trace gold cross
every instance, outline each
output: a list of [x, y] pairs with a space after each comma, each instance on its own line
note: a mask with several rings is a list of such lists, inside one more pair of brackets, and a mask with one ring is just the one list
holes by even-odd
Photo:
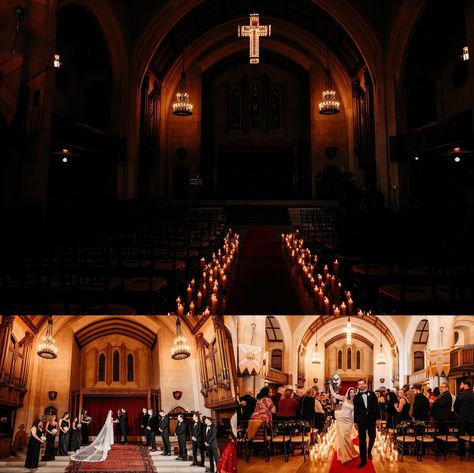
[[353, 333], [357, 330], [351, 326], [351, 323], [349, 319], [348, 321], [345, 328], [343, 330], [346, 334], [346, 341], [347, 345], [351, 345], [352, 341], [352, 333]]
[[260, 36], [271, 36], [271, 25], [259, 25], [259, 14], [254, 13], [250, 15], [250, 24], [243, 26], [238, 26], [238, 36], [249, 37], [250, 41], [250, 64], [259, 64], [259, 40]]

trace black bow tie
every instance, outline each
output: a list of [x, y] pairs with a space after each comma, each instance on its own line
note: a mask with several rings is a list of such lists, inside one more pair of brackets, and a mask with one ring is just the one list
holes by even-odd
[[360, 394], [364, 395], [367, 395], [369, 393], [366, 392], [364, 392]]

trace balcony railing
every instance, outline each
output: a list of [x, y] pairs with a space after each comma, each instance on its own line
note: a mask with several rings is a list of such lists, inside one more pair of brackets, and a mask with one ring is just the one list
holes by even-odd
[[266, 379], [276, 384], [287, 385], [292, 383], [289, 383], [289, 375], [287, 374], [269, 367], [267, 372]]
[[413, 373], [408, 376], [408, 380], [409, 384], [421, 383], [428, 380], [429, 379], [425, 368], [424, 369], [417, 371]]
[[451, 350], [450, 355], [450, 371], [457, 371], [474, 370], [474, 345], [465, 345]]

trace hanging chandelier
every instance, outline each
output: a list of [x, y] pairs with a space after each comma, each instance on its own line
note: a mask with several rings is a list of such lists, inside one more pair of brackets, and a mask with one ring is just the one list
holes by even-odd
[[53, 337], [53, 323], [52, 316], [49, 316], [48, 320], [48, 324], [46, 332], [38, 346], [37, 355], [42, 358], [49, 359], [53, 359], [57, 358], [58, 350], [55, 344], [55, 341]]
[[319, 352], [317, 338], [317, 331], [316, 333], [316, 337], [315, 344], [311, 359], [311, 363], [314, 364], [321, 364], [322, 360], [321, 361], [321, 356]]
[[326, 83], [325, 85], [326, 89], [322, 93], [322, 100], [319, 104], [319, 113], [325, 115], [330, 115], [334, 114], [339, 113], [340, 105], [339, 101], [336, 100], [336, 92], [333, 88], [332, 83], [332, 74], [331, 70], [329, 66], [329, 52], [328, 43], [326, 40], [326, 72], [325, 70], [326, 78]]
[[385, 355], [383, 351], [382, 342], [382, 333], [380, 330], [380, 341], [379, 354], [378, 354], [376, 363], [379, 365], [384, 365], [386, 364], [386, 360]]
[[357, 330], [353, 327], [352, 326], [350, 321], [350, 317], [348, 317], [348, 322], [347, 320], [346, 326], [343, 330], [344, 333], [346, 333], [346, 343], [347, 345], [351, 345], [352, 343], [352, 333], [353, 333]]
[[181, 329], [181, 325], [179, 317], [177, 317], [176, 322], [176, 337], [174, 340], [173, 346], [171, 350], [171, 358], [175, 360], [180, 360], [185, 359], [191, 356], [190, 348], [187, 343], [186, 339], [182, 334]]
[[193, 105], [189, 99], [189, 95], [186, 90], [186, 73], [184, 67], [184, 54], [183, 56], [183, 61], [181, 75], [180, 87], [178, 92], [176, 95], [176, 102], [172, 106], [172, 114], [179, 116], [188, 116], [192, 115], [193, 109]]

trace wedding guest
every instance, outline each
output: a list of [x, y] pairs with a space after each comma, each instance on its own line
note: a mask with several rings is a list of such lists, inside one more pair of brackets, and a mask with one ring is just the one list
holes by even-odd
[[302, 397], [303, 397], [304, 393], [302, 389], [298, 388], [295, 392], [293, 396], [293, 398], [299, 402]]
[[285, 388], [281, 386], [277, 388], [277, 393], [270, 397], [275, 407], [276, 411], [277, 414], [278, 412], [278, 406], [279, 402], [282, 397], [284, 393], [285, 389]]
[[149, 417], [150, 417], [149, 412], [145, 406], [142, 410], [142, 413], [140, 421], [140, 427], [143, 429], [145, 437], [145, 443], [146, 447], [151, 447], [149, 433], [149, 429], [147, 429]]
[[405, 393], [404, 389], [397, 390], [398, 402], [394, 406], [397, 413], [398, 413], [397, 418], [397, 425], [404, 421], [408, 421], [410, 418], [409, 414], [410, 406], [408, 399], [405, 397]]
[[395, 404], [398, 403], [397, 395], [392, 391], [389, 390], [386, 395], [387, 413], [387, 428], [391, 428], [391, 429], [395, 428], [397, 421], [397, 412], [395, 408]]
[[81, 441], [82, 445], [88, 445], [89, 443], [89, 425], [92, 419], [88, 414], [88, 413], [87, 409], [82, 409], [79, 420], [79, 422], [81, 426]]
[[44, 461], [51, 461], [55, 460], [55, 438], [58, 431], [58, 423], [56, 419], [56, 415], [52, 414], [46, 424], [44, 431], [46, 436], [46, 443], [44, 457], [41, 459]]
[[256, 405], [254, 412], [251, 416], [251, 419], [256, 419], [265, 421], [265, 423], [268, 429], [271, 429], [272, 425], [272, 414], [276, 412], [276, 409], [272, 401], [269, 396], [270, 390], [268, 387], [263, 387], [257, 396], [257, 400]]
[[[203, 431], [204, 433], [204, 426], [201, 421], [199, 413], [193, 413], [193, 424], [191, 429], [191, 433], [193, 456], [193, 462], [190, 466], [204, 466], [205, 457]], [[199, 463], [197, 459], [198, 449], [199, 449], [201, 460]]]
[[151, 452], [157, 451], [156, 444], [156, 434], [158, 431], [158, 417], [154, 414], [152, 409], [148, 409], [145, 416], [144, 414], [144, 419], [146, 419], [146, 425], [145, 429], [146, 435], [146, 441], [148, 446], [151, 446]]
[[279, 401], [278, 416], [279, 417], [296, 418], [298, 410], [298, 401], [291, 396], [293, 391], [290, 389], [285, 389], [283, 396]]
[[414, 394], [407, 383], [403, 386], [404, 396], [407, 400], [410, 406], [409, 409], [409, 418], [411, 419], [413, 416], [414, 398]]
[[204, 471], [208, 472], [214, 472], [214, 464], [218, 465], [217, 464], [219, 458], [217, 440], [217, 427], [213, 423], [211, 417], [205, 417], [204, 420], [205, 425], [206, 425], [204, 433], [205, 445], [207, 447], [210, 465], [211, 466]]
[[186, 425], [183, 414], [178, 414], [178, 422], [175, 430], [175, 434], [178, 440], [179, 452], [178, 456], [175, 460], [188, 461], [188, 457], [186, 445]]
[[325, 421], [326, 412], [321, 402], [321, 395], [316, 394], [315, 396], [314, 407], [315, 412], [314, 417], [314, 425], [320, 432], [323, 429]]
[[161, 434], [163, 443], [163, 452], [161, 455], [167, 456], [171, 456], [171, 446], [169, 438], [169, 417], [162, 408], [159, 412], [160, 416], [159, 425], [159, 429], [158, 429]]
[[39, 459], [41, 446], [45, 443], [46, 439], [43, 434], [43, 422], [39, 419], [35, 419], [30, 431], [30, 435], [25, 462], [25, 468], [32, 470], [37, 470], [39, 463]]
[[57, 456], [67, 456], [68, 452], [70, 432], [70, 417], [69, 412], [65, 412], [59, 422], [59, 446]]
[[69, 441], [69, 451], [76, 451], [80, 448], [81, 444], [81, 430], [78, 425], [78, 417], [74, 417], [74, 418], [71, 425]]
[[429, 401], [427, 397], [422, 393], [422, 386], [416, 383], [413, 387], [414, 398], [413, 413], [413, 418], [418, 421], [429, 421]]
[[383, 393], [379, 391], [375, 391], [376, 394], [378, 399], [381, 419], [386, 421], [387, 416], [386, 413], [386, 399]]
[[256, 404], [256, 400], [251, 389], [247, 389], [244, 396], [239, 399], [239, 403], [241, 407], [241, 420], [249, 420], [254, 411]]
[[[474, 394], [471, 387], [471, 381], [464, 379], [460, 382], [459, 391], [454, 403], [454, 409], [458, 416], [459, 424], [459, 435], [465, 435], [474, 434]], [[464, 455], [466, 448], [465, 441], [460, 440], [459, 444], [460, 454]]]
[[453, 399], [448, 386], [447, 382], [442, 382], [439, 387], [440, 394], [436, 400], [434, 400], [432, 407], [432, 415], [434, 419], [437, 423], [438, 433], [441, 434], [445, 434], [446, 432], [447, 426], [446, 422], [453, 420], [454, 416], [453, 410]]
[[315, 393], [314, 389], [310, 388], [300, 400], [299, 405], [299, 411], [301, 419], [307, 421], [312, 428], [315, 424], [315, 415], [316, 411], [315, 402]]
[[439, 397], [440, 393], [440, 391], [439, 387], [435, 387], [432, 391], [429, 399], [430, 403], [430, 410], [432, 410], [432, 406], [435, 400]]
[[119, 423], [120, 433], [123, 438], [123, 442], [125, 445], [128, 444], [128, 436], [127, 438], [128, 430], [128, 414], [125, 408], [121, 408], [121, 414], [119, 419]]

